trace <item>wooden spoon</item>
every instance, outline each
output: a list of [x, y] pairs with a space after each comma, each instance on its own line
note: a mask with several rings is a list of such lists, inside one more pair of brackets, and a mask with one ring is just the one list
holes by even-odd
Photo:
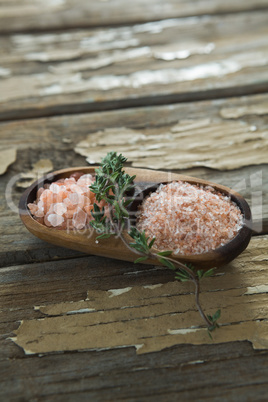
[[[53, 244], [91, 254], [129, 261], [135, 261], [137, 255], [133, 252], [118, 238], [112, 236], [108, 239], [104, 239], [96, 240], [97, 235], [93, 229], [75, 230], [60, 230], [42, 225], [33, 218], [27, 206], [27, 204], [35, 201], [38, 188], [42, 187], [46, 183], [51, 183], [62, 178], [70, 177], [72, 173], [77, 172], [95, 174], [95, 167], [79, 167], [60, 170], [49, 174], [32, 184], [22, 195], [19, 204], [20, 216], [24, 224], [29, 231], [39, 238]], [[135, 183], [136, 185], [136, 197], [132, 207], [132, 211], [136, 209], [141, 199], [140, 194], [146, 195], [151, 191], [156, 188], [157, 184], [177, 180], [185, 181], [192, 184], [209, 185], [222, 193], [229, 195], [234, 202], [238, 205], [245, 219], [245, 224], [238, 233], [235, 238], [225, 245], [205, 253], [196, 255], [174, 255], [173, 259], [183, 262], [188, 262], [193, 264], [197, 267], [206, 268], [215, 267], [229, 262], [238, 256], [247, 246], [250, 240], [252, 232], [251, 227], [251, 214], [249, 206], [242, 196], [229, 188], [203, 180], [196, 178], [168, 172], [156, 171], [145, 169], [125, 168], [126, 172], [131, 175], [136, 175]], [[157, 264], [156, 260], [148, 260], [144, 263]]]

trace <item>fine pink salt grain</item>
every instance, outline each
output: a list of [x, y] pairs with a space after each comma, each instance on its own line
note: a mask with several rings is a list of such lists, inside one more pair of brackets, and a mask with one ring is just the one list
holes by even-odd
[[80, 172], [76, 172], [69, 178], [61, 179], [51, 184], [45, 184], [44, 187], [38, 189], [37, 196], [37, 200], [33, 203], [29, 203], [28, 207], [32, 215], [38, 222], [47, 226], [59, 229], [82, 229], [88, 226], [90, 221], [92, 219], [91, 212], [95, 201], [101, 208], [104, 204], [96, 202], [95, 194], [90, 191], [89, 187], [94, 181], [92, 175], [88, 174], [81, 174]]
[[175, 254], [182, 254], [186, 255], [195, 254], [200, 254], [214, 249], [227, 243], [234, 238], [243, 225], [243, 217], [241, 212], [235, 203], [231, 201], [229, 197], [217, 191], [210, 187], [203, 187], [179, 181], [160, 186], [157, 190], [145, 199], [138, 212], [137, 225], [138, 230], [145, 231], [146, 235], [151, 239], [155, 237], [154, 247], [160, 250], [173, 250]]

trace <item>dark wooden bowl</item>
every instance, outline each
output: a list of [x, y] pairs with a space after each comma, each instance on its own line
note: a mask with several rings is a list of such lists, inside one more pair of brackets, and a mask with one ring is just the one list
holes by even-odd
[[[166, 172], [156, 171], [144, 169], [126, 168], [125, 171], [131, 175], [136, 175], [136, 192], [134, 196], [134, 200], [130, 208], [131, 215], [131, 219], [135, 221], [135, 216], [138, 206], [149, 193], [155, 190], [160, 183], [165, 183], [176, 180], [181, 180], [192, 184], [203, 185], [209, 185], [216, 190], [229, 195], [234, 202], [238, 205], [244, 217], [246, 223], [237, 234], [235, 238], [225, 245], [206, 253], [195, 255], [174, 255], [173, 259], [183, 262], [187, 262], [191, 263], [197, 267], [206, 268], [215, 267], [228, 263], [238, 256], [247, 246], [250, 240], [252, 232], [251, 227], [251, 214], [249, 206], [242, 196], [229, 188], [203, 180], [197, 178]], [[68, 178], [73, 172], [78, 172], [94, 174], [96, 168], [90, 167], [79, 167], [60, 170], [49, 174], [34, 183], [25, 191], [21, 197], [19, 205], [20, 216], [27, 229], [33, 234], [39, 238], [53, 244], [91, 254], [129, 261], [134, 261], [138, 256], [128, 249], [119, 238], [112, 237], [96, 241], [97, 234], [92, 229], [66, 231], [44, 226], [36, 221], [32, 216], [27, 206], [28, 203], [32, 203], [36, 198], [37, 190], [46, 183], [51, 183], [61, 178]], [[156, 265], [156, 261], [148, 259], [145, 263]]]

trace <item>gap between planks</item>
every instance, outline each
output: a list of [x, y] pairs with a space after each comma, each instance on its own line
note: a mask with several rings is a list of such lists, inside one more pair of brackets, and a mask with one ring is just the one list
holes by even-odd
[[112, 111], [134, 108], [138, 109], [148, 106], [162, 106], [182, 103], [199, 102], [210, 100], [225, 99], [241, 96], [248, 96], [262, 94], [268, 94], [268, 84], [260, 83], [262, 84], [257, 84], [234, 87], [220, 88], [213, 90], [208, 90], [193, 92], [189, 92], [157, 96], [133, 98], [106, 101], [90, 103], [72, 104], [61, 105], [34, 109], [35, 108], [30, 108], [23, 110], [18, 109], [4, 112], [0, 116], [0, 122], [7, 122], [29, 120], [39, 118], [54, 117], [64, 115], [75, 115], [83, 113], [88, 113]]

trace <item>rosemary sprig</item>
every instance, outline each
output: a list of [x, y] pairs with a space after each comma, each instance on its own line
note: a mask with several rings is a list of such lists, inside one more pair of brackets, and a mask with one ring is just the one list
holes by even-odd
[[133, 201], [126, 196], [133, 190], [135, 176], [130, 176], [123, 170], [123, 166], [127, 159], [123, 155], [119, 155], [115, 152], [109, 152], [102, 161], [100, 168], [96, 169], [96, 174], [95, 181], [90, 187], [91, 191], [96, 194], [96, 199], [98, 203], [103, 200], [107, 203], [109, 211], [109, 219], [105, 214], [105, 210], [103, 206], [102, 210], [95, 202], [92, 214], [93, 219], [90, 223], [99, 235], [96, 239], [107, 238], [113, 235], [119, 237], [128, 248], [139, 256], [134, 263], [144, 262], [148, 259], [157, 260], [162, 264], [174, 272], [176, 280], [183, 282], [190, 281], [194, 283], [195, 289], [195, 300], [196, 306], [202, 318], [206, 325], [210, 338], [212, 331], [219, 327], [218, 320], [220, 317], [220, 309], [213, 315], [206, 315], [201, 306], [199, 298], [200, 292], [200, 283], [201, 279], [214, 275], [214, 268], [206, 271], [200, 270], [196, 270], [192, 264], [184, 264], [175, 260], [171, 256], [173, 252], [169, 250], [157, 252], [152, 249], [156, 238], [149, 239], [144, 232], [140, 232], [136, 227], [130, 227], [129, 234], [133, 241], [128, 243], [122, 230], [126, 228], [126, 224], [129, 214], [126, 207]]

